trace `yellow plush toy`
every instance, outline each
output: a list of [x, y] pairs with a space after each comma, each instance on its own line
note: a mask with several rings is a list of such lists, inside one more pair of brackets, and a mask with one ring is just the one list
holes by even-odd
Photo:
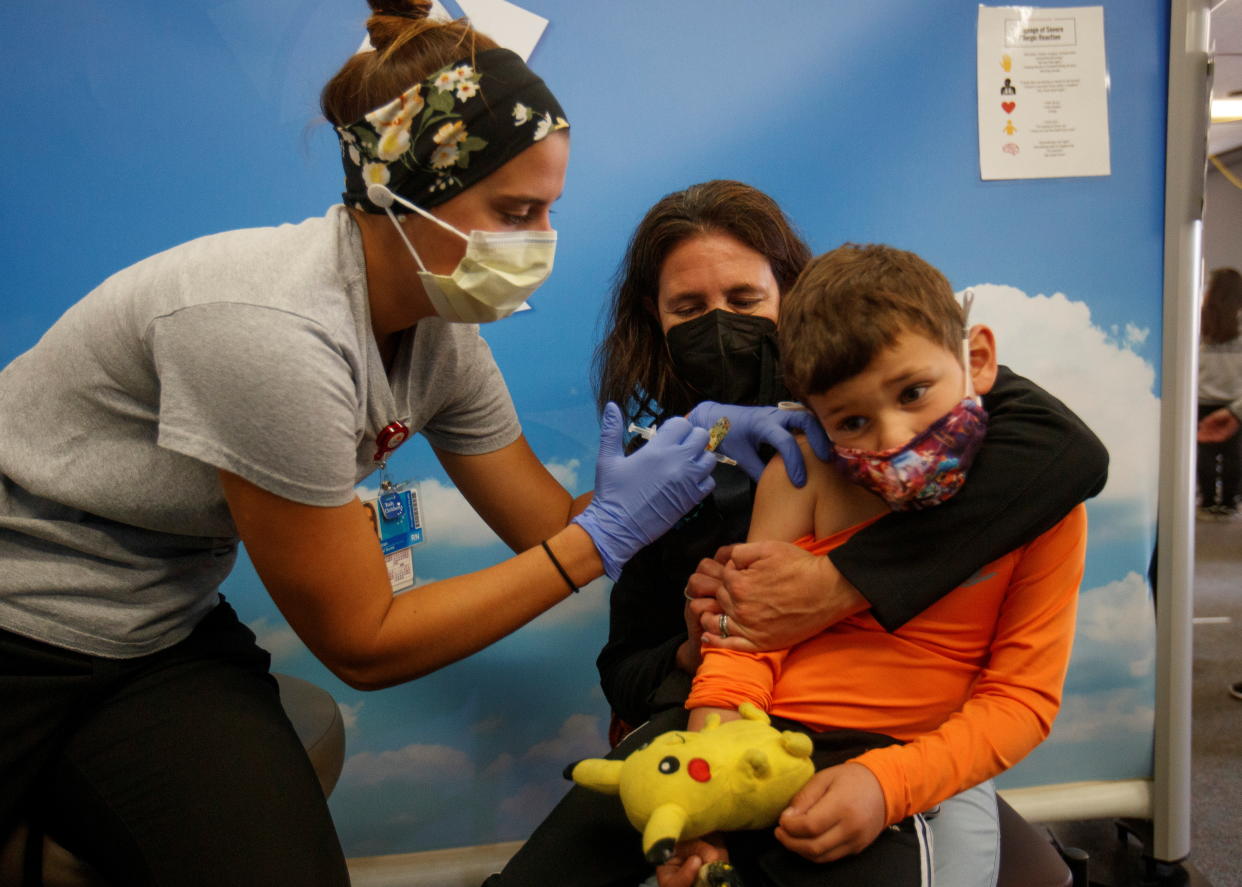
[[586, 759], [573, 766], [570, 776], [579, 785], [607, 794], [619, 794], [628, 819], [643, 833], [642, 845], [645, 857], [657, 865], [670, 859], [675, 843], [715, 831], [759, 828], [775, 823], [781, 811], [813, 774], [811, 738], [800, 732], [776, 730], [766, 714], [748, 702], [739, 707], [740, 718], [722, 724], [718, 715], [710, 715], [702, 732], [670, 731], [662, 734], [621, 761]]

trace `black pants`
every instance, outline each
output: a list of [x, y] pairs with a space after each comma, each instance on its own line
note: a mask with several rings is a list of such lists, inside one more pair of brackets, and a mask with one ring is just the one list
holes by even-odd
[[[1232, 509], [1242, 491], [1242, 432], [1238, 432], [1225, 441], [1218, 443], [1198, 443], [1196, 467], [1202, 507], [1221, 506]], [[1222, 407], [1199, 405], [1198, 414], [1200, 420]], [[1220, 485], [1218, 493], [1218, 478]]]
[[268, 673], [269, 657], [223, 601], [185, 640], [162, 652], [121, 661], [79, 654], [0, 630], [0, 833], [6, 835], [21, 818], [30, 821], [120, 885], [166, 885], [216, 887], [244, 885], [348, 885], [344, 858], [315, 773], [280, 704], [277, 685]]
[[[634, 887], [651, 874], [654, 868], [643, 858], [640, 834], [625, 817], [619, 798], [574, 786], [518, 851], [503, 871], [484, 882], [487, 887]], [[886, 829], [864, 852], [826, 865], [813, 864], [782, 847], [769, 829], [728, 833], [726, 840], [731, 860], [748, 887], [814, 887], [830, 885], [914, 887], [932, 876], [922, 817], [906, 820], [896, 828]], [[869, 748], [892, 744], [896, 741], [876, 734], [845, 731], [811, 734], [815, 744], [813, 758], [817, 771], [841, 763]], [[626, 737], [607, 757], [620, 759], [661, 733], [686, 728], [687, 712], [679, 708], [664, 711]], [[773, 724], [781, 729], [805, 729], [791, 722], [773, 718]]]

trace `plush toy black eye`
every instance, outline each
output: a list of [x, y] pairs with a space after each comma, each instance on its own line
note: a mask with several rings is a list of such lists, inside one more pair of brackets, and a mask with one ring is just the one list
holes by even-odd
[[674, 756], [667, 756], [660, 761], [658, 768], [661, 773], [667, 774], [671, 774], [677, 771], [680, 765], [679, 759]]

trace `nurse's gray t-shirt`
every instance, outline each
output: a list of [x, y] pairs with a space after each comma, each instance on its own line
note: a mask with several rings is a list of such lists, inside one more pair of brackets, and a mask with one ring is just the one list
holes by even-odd
[[521, 431], [504, 381], [476, 326], [426, 319], [404, 335], [392, 371], [386, 376], [371, 332], [360, 236], [345, 208], [298, 224], [227, 232], [186, 243], [116, 273], [69, 310], [34, 347], [0, 372], [0, 628], [84, 653], [121, 659], [151, 653], [182, 640], [218, 600], [216, 589], [234, 564], [238, 537], [218, 483], [217, 469], [226, 469], [277, 495], [308, 505], [333, 506], [350, 502], [355, 484], [372, 471], [375, 435], [396, 418], [443, 450], [464, 454], [488, 453], [514, 441]]

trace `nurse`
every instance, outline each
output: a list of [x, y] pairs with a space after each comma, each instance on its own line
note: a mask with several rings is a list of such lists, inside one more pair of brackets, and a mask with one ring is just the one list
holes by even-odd
[[[115, 274], [68, 311], [32, 349], [0, 372], [0, 783], [0, 836], [29, 816], [114, 881], [126, 884], [346, 884], [345, 862], [316, 778], [280, 706], [267, 655], [217, 591], [243, 542], [259, 576], [293, 629], [325, 664], [354, 688], [380, 688], [418, 677], [493, 643], [606, 571], [614, 577], [633, 553], [664, 532], [712, 488], [708, 433], [672, 418], [642, 452], [624, 456], [620, 412], [606, 411], [594, 493], [574, 500], [545, 470], [523, 438], [505, 384], [475, 324], [501, 319], [519, 307], [551, 271], [555, 241], [548, 214], [563, 187], [569, 149], [568, 120], [551, 92], [518, 57], [462, 23], [431, 22], [427, 0], [371, 0], [370, 51], [352, 57], [322, 91], [322, 110], [339, 135], [345, 174], [344, 204], [301, 224], [223, 233], [183, 244]], [[370, 515], [353, 490], [416, 431], [422, 433], [467, 501], [518, 555], [507, 562], [394, 597]], [[776, 423], [738, 423], [781, 446], [793, 440]]]

